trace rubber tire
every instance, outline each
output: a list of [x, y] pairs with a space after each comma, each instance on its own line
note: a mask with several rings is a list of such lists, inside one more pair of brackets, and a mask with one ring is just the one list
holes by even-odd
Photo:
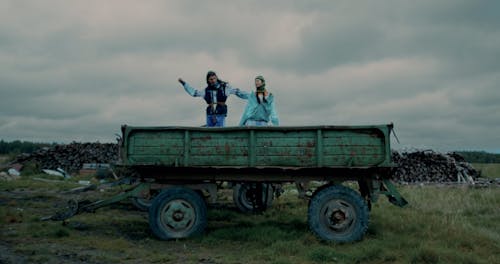
[[[369, 210], [367, 205], [361, 196], [355, 191], [347, 187], [339, 185], [333, 185], [319, 190], [313, 195], [310, 201], [308, 211], [308, 225], [311, 230], [319, 239], [330, 242], [347, 243], [361, 240], [364, 236], [368, 228], [369, 218]], [[341, 232], [334, 231], [331, 225], [325, 222], [325, 217], [322, 217], [322, 211], [326, 205], [335, 200], [341, 201], [342, 206], [353, 213], [352, 223], [348, 224], [348, 229]]]
[[[153, 199], [152, 204], [149, 210], [149, 224], [152, 231], [157, 237], [163, 240], [168, 240], [181, 238], [185, 238], [202, 234], [207, 225], [207, 205], [201, 196], [196, 192], [190, 189], [181, 187], [176, 187], [172, 188], [166, 189]], [[171, 232], [163, 223], [165, 214], [162, 213], [166, 206], [173, 200], [181, 200], [191, 206], [194, 212], [194, 221], [189, 229], [178, 232]]]
[[[240, 184], [236, 184], [233, 188], [233, 200], [235, 204], [240, 211], [244, 213], [251, 213], [262, 212], [266, 210], [263, 208], [255, 208], [252, 206], [252, 202], [248, 200], [246, 196], [246, 192], [250, 183], [244, 183]], [[267, 201], [262, 201], [266, 203], [266, 208], [269, 208], [272, 204], [274, 197], [273, 187], [269, 184], [265, 183], [260, 183], [263, 185], [263, 189], [267, 186]]]

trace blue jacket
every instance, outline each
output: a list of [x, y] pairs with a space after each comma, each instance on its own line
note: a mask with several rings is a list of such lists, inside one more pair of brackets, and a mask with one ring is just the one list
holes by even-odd
[[273, 125], [278, 126], [279, 124], [279, 119], [275, 107], [274, 97], [273, 94], [270, 94], [263, 100], [259, 103], [255, 92], [251, 92], [250, 94], [240, 91], [241, 96], [240, 97], [248, 100], [247, 105], [241, 119], [239, 125], [244, 126], [248, 120], [271, 122]]

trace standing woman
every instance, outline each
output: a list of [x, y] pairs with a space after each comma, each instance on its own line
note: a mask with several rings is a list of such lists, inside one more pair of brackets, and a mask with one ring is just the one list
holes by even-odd
[[[255, 84], [256, 90], [249, 93], [240, 92], [248, 101], [240, 122], [239, 126], [268, 126], [270, 122], [274, 126], [279, 126], [279, 119], [275, 107], [274, 96], [266, 90], [265, 79], [261, 76], [257, 76], [255, 79]], [[280, 184], [258, 183], [243, 183], [239, 184], [236, 184], [233, 189], [233, 199], [238, 208], [244, 212], [257, 212], [265, 210], [266, 208], [270, 206], [274, 198], [274, 193], [281, 193], [282, 188]], [[255, 195], [254, 199], [249, 199], [249, 193], [254, 193]]]
[[247, 105], [243, 114], [239, 126], [267, 126], [271, 122], [275, 126], [279, 126], [279, 119], [275, 107], [274, 98], [273, 94], [268, 92], [266, 89], [265, 79], [260, 75], [255, 78], [256, 91], [248, 94], [241, 92], [240, 93], [245, 96], [241, 97], [248, 99]]

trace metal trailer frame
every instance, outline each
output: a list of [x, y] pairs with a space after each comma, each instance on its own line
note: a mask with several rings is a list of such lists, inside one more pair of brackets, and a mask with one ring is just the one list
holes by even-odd
[[[381, 194], [387, 196], [390, 202], [403, 208], [407, 203], [390, 181], [393, 164], [391, 160], [390, 137], [393, 124], [372, 126], [274, 127], [201, 128], [183, 127], [136, 127], [122, 126], [122, 137], [120, 141], [120, 162], [115, 166], [125, 169], [138, 180], [131, 188], [111, 198], [90, 203], [70, 201], [67, 210], [51, 217], [52, 220], [65, 220], [77, 214], [85, 212], [93, 212], [97, 209], [127, 199], [152, 199], [149, 210], [151, 230], [161, 239], [170, 239], [186, 237], [203, 232], [206, 220], [206, 205], [202, 193], [208, 193], [209, 202], [215, 203], [220, 182], [229, 182], [240, 186], [251, 186], [246, 189], [255, 211], [266, 209], [267, 199], [267, 188], [284, 183], [295, 183], [300, 197], [306, 197], [308, 181], [319, 181], [324, 183], [309, 198], [308, 222], [312, 231], [322, 240], [338, 242], [350, 242], [362, 239], [368, 227], [368, 212]], [[267, 131], [282, 133], [293, 131], [315, 131], [314, 144], [308, 144], [315, 152], [306, 149], [304, 153], [306, 162], [314, 155], [316, 164], [305, 166], [256, 166], [256, 134]], [[248, 152], [242, 166], [215, 166], [191, 165], [190, 155], [191, 133], [230, 133], [243, 131], [248, 134]], [[381, 155], [375, 164], [362, 164], [354, 159], [356, 152], [348, 153], [344, 163], [337, 166], [328, 166], [324, 164], [323, 134], [325, 130], [360, 131], [375, 130], [381, 142]], [[133, 144], [127, 141], [132, 134], [138, 131], [147, 135], [151, 133], [156, 137], [164, 131], [182, 131], [184, 144], [180, 147], [182, 155], [166, 162], [149, 157], [137, 162], [130, 158], [133, 149], [128, 149]], [[359, 188], [359, 193], [340, 184], [346, 181], [357, 181]], [[228, 153], [231, 147], [226, 144], [221, 151]]]

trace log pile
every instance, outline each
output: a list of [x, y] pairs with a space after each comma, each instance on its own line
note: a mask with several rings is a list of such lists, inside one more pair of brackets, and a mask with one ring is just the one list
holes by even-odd
[[69, 173], [74, 173], [79, 171], [84, 163], [112, 163], [117, 161], [118, 157], [118, 145], [109, 143], [74, 143], [63, 145], [56, 145], [50, 148], [46, 147], [39, 150], [31, 154], [22, 154], [16, 157], [16, 160], [11, 163], [24, 163], [29, 161], [37, 163], [38, 167], [42, 169], [50, 169], [54, 170], [58, 168], [62, 168]]
[[[393, 169], [393, 178], [396, 182], [403, 183], [439, 183], [456, 182], [462, 180], [467, 183], [471, 178], [476, 180], [479, 176], [478, 172], [458, 154], [454, 153], [443, 154], [430, 150], [425, 151], [401, 152], [393, 151], [392, 158], [397, 167]], [[66, 145], [57, 145], [50, 148], [43, 148], [31, 154], [25, 154], [19, 155], [13, 163], [24, 163], [28, 161], [32, 161], [37, 163], [39, 168], [56, 170], [54, 169], [61, 168], [70, 173], [74, 173], [79, 171], [84, 163], [115, 163], [118, 159], [118, 145], [109, 143], [78, 143], [74, 142]]]
[[397, 166], [393, 171], [393, 179], [398, 182], [403, 183], [435, 183], [458, 182], [462, 181], [466, 182], [470, 182], [479, 177], [479, 172], [472, 167], [463, 157], [456, 153], [450, 153], [444, 154], [429, 150], [425, 151], [401, 152], [393, 151], [392, 156], [393, 162], [397, 164]]

